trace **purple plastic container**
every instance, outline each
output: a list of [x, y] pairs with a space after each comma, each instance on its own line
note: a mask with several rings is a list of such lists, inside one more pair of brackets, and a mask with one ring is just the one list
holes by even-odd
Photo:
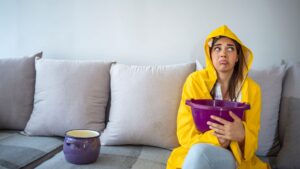
[[95, 162], [98, 158], [100, 151], [100, 142], [99, 138], [100, 134], [96, 131], [90, 130], [71, 130], [66, 132], [64, 141], [63, 150], [66, 160], [71, 163], [76, 164], [86, 164]]
[[233, 121], [233, 120], [229, 114], [229, 111], [231, 111], [235, 114], [241, 119], [243, 119], [244, 113], [244, 111], [250, 109], [250, 105], [245, 103], [227, 101], [219, 100], [212, 100], [202, 99], [196, 100], [192, 99], [190, 100], [186, 100], [186, 105], [189, 105], [191, 108], [194, 121], [198, 130], [203, 133], [209, 130], [210, 130], [208, 124], [207, 126], [207, 121], [212, 121], [210, 122], [218, 123], [218, 122], [210, 118], [211, 114], [222, 118], [228, 121]]

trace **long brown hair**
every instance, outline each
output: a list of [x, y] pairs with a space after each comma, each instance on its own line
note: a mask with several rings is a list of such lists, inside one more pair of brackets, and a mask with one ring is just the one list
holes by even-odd
[[[243, 52], [241, 45], [236, 41], [235, 40], [230, 38], [234, 43], [236, 47], [238, 59], [238, 62], [235, 64], [233, 72], [229, 82], [229, 86], [228, 90], [229, 96], [231, 101], [237, 101], [238, 94], [236, 90], [238, 90], [237, 88], [240, 82], [241, 84], [242, 82], [244, 77], [243, 76], [243, 72], [244, 66], [247, 70], [248, 69]], [[224, 36], [221, 36], [213, 38], [212, 44], [210, 48], [210, 57], [211, 55], [212, 49], [217, 41], [223, 37], [226, 37]], [[210, 92], [211, 95], [214, 100], [215, 97], [215, 90], [216, 84], [215, 82], [214, 86]]]

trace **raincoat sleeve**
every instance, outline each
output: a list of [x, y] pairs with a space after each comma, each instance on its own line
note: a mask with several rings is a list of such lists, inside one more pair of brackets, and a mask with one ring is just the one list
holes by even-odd
[[248, 94], [248, 99], [251, 107], [250, 110], [246, 111], [246, 116], [245, 121], [243, 121], [245, 132], [244, 146], [243, 148], [244, 150], [241, 149], [236, 141], [233, 141], [230, 146], [239, 164], [240, 164], [242, 160], [247, 161], [251, 160], [255, 154], [256, 151], [258, 147], [258, 137], [260, 125], [261, 100], [261, 91], [259, 86], [255, 83], [250, 83], [247, 92], [242, 93], [244, 94]]
[[197, 129], [194, 123], [192, 115], [191, 108], [185, 104], [186, 100], [191, 98], [196, 99], [211, 99], [210, 94], [208, 94], [208, 91], [205, 84], [200, 81], [199, 83], [199, 79], [195, 80], [192, 76], [189, 76], [186, 81], [183, 88], [182, 97], [180, 104], [180, 105], [177, 118], [177, 134], [179, 142], [183, 147], [188, 148], [192, 146], [194, 144], [202, 142], [205, 143], [209, 143], [215, 145], [220, 145], [217, 139], [213, 134], [213, 130], [210, 130], [204, 133], [200, 133]]

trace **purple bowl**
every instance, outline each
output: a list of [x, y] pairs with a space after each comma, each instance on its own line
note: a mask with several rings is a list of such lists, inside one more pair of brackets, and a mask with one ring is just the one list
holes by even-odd
[[66, 132], [64, 141], [63, 150], [66, 160], [71, 163], [76, 164], [86, 164], [95, 162], [98, 158], [100, 150], [100, 142], [99, 138], [100, 134], [96, 131], [90, 130], [71, 130]]
[[250, 109], [250, 105], [245, 103], [227, 101], [219, 100], [212, 100], [202, 99], [196, 100], [192, 99], [190, 100], [186, 100], [186, 105], [188, 105], [191, 107], [193, 116], [194, 122], [198, 130], [203, 133], [209, 130], [210, 130], [208, 124], [207, 126], [207, 121], [209, 121], [220, 124], [220, 123], [210, 118], [211, 114], [222, 118], [228, 121], [232, 122], [233, 120], [231, 116], [229, 115], [229, 111], [231, 111], [235, 114], [241, 119], [243, 119], [244, 113], [244, 111]]

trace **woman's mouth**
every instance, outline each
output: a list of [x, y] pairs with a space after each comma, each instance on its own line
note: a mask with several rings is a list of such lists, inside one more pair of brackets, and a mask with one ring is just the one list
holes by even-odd
[[226, 60], [221, 60], [220, 59], [219, 64], [228, 64], [228, 61]]

